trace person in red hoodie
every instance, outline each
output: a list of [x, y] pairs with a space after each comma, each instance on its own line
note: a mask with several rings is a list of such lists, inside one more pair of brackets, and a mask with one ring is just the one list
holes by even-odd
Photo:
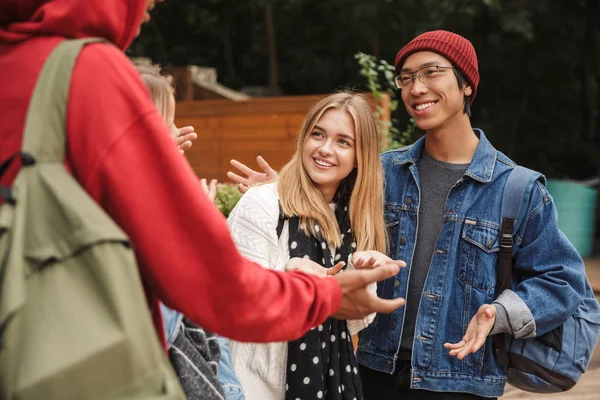
[[[322, 278], [299, 273], [282, 273], [265, 269], [243, 258], [235, 248], [223, 216], [202, 191], [192, 170], [173, 144], [165, 126], [135, 68], [123, 53], [137, 34], [141, 24], [149, 19], [155, 0], [1, 0], [0, 8], [0, 162], [20, 150], [26, 113], [36, 80], [46, 59], [57, 44], [66, 39], [88, 37], [101, 37], [112, 43], [91, 44], [84, 48], [75, 65], [67, 107], [67, 149], [65, 162], [78, 182], [129, 236], [134, 246], [157, 334], [165, 343], [158, 299], [209, 330], [237, 340], [257, 342], [294, 340], [332, 315], [338, 318], [361, 318], [373, 312], [390, 312], [404, 304], [403, 300], [381, 300], [369, 294], [366, 289], [368, 283], [385, 279], [398, 273], [397, 265], [387, 265], [370, 270], [347, 272], [331, 278]], [[6, 172], [0, 183], [10, 185], [18, 170], [18, 164]]]

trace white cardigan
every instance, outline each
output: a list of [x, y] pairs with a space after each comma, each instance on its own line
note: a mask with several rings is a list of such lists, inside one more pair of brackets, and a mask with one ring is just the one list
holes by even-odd
[[[289, 236], [287, 221], [278, 240], [276, 232], [279, 216], [277, 184], [273, 183], [251, 188], [240, 200], [228, 218], [228, 223], [233, 238], [240, 253], [264, 267], [282, 271], [289, 258], [288, 240]], [[234, 370], [242, 385], [247, 400], [284, 400], [285, 391], [287, 356], [287, 342], [277, 342], [265, 344], [245, 343], [230, 341], [230, 345]], [[363, 319], [348, 321], [349, 332], [353, 335], [370, 324], [376, 315], [372, 314]], [[370, 284], [369, 292], [376, 293], [376, 284]], [[348, 259], [348, 269], [354, 268]]]

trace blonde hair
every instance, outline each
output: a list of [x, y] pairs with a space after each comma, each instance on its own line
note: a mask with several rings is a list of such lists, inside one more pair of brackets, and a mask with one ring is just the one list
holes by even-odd
[[166, 123], [170, 122], [166, 120], [167, 116], [167, 112], [170, 96], [174, 96], [174, 89], [171, 82], [171, 77], [162, 75], [160, 67], [157, 65], [152, 65], [136, 64], [135, 66], [140, 75], [150, 92], [155, 106], [163, 117]]
[[299, 216], [305, 233], [315, 235], [314, 224], [318, 224], [326, 243], [339, 247], [342, 241], [340, 230], [334, 214], [319, 190], [313, 183], [302, 164], [302, 153], [304, 145], [322, 115], [329, 109], [345, 110], [353, 117], [356, 137], [356, 169], [341, 182], [338, 193], [344, 192], [350, 195], [348, 212], [351, 226], [355, 236], [358, 250], [375, 250], [385, 253], [387, 249], [387, 233], [384, 220], [383, 207], [383, 174], [379, 154], [379, 136], [377, 125], [368, 102], [362, 95], [348, 92], [341, 92], [329, 96], [317, 103], [308, 113], [303, 122], [298, 138], [296, 152], [292, 158], [282, 169], [279, 175], [278, 192], [284, 213], [288, 216]]

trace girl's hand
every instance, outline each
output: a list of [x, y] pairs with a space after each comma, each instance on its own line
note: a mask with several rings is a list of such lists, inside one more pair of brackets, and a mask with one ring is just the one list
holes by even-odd
[[238, 184], [238, 189], [241, 193], [245, 193], [250, 187], [275, 179], [278, 175], [276, 171], [272, 169], [268, 163], [259, 155], [256, 160], [263, 172], [258, 172], [253, 170], [246, 165], [236, 160], [231, 160], [230, 165], [246, 176], [239, 175], [231, 171], [227, 171], [227, 175], [233, 182]]
[[172, 134], [173, 134], [175, 143], [181, 153], [184, 153], [184, 151], [189, 149], [192, 145], [192, 141], [196, 139], [197, 135], [194, 130], [194, 127], [190, 126], [179, 128], [175, 128]]
[[308, 259], [295, 257], [289, 260], [285, 267], [285, 272], [296, 271], [301, 271], [310, 274], [321, 276], [331, 276], [337, 274], [345, 264], [345, 262], [338, 262], [334, 267], [330, 268], [325, 268], [315, 262]]
[[201, 178], [201, 185], [203, 190], [207, 195], [212, 202], [215, 200], [217, 191], [217, 181], [216, 179], [212, 179], [208, 185], [207, 181], [204, 177], [202, 180]]
[[369, 269], [377, 267], [383, 265], [387, 263], [392, 263], [396, 264], [401, 267], [406, 267], [406, 262], [399, 260], [392, 260], [391, 258], [380, 252], [371, 250], [372, 251], [360, 251], [354, 252], [351, 259], [352, 263], [356, 269]]

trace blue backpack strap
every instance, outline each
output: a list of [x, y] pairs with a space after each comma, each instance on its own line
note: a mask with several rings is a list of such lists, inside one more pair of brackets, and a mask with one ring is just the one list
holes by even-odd
[[[532, 186], [541, 175], [534, 171], [517, 165], [511, 172], [505, 184], [501, 207], [501, 228], [500, 249], [496, 283], [496, 296], [499, 296], [504, 290], [512, 288], [512, 261], [514, 242], [514, 235], [518, 230], [523, 221], [526, 217], [526, 213]], [[505, 343], [505, 337], [502, 333], [494, 336], [494, 344], [496, 356], [501, 365], [508, 365], [508, 356]]]
[[498, 276], [496, 290], [498, 296], [504, 289], [510, 289], [512, 285], [512, 259], [514, 243], [514, 234], [516, 233], [526, 217], [526, 213], [532, 186], [541, 175], [539, 173], [521, 166], [516, 166], [511, 172], [505, 184], [501, 207], [501, 231]]
[[501, 210], [501, 221], [505, 218], [509, 218], [513, 219], [515, 223], [513, 232], [516, 232], [522, 221], [526, 217], [525, 213], [529, 202], [529, 197], [531, 193], [531, 187], [542, 174], [521, 166], [516, 166], [511, 172], [505, 184], [503, 195]]

